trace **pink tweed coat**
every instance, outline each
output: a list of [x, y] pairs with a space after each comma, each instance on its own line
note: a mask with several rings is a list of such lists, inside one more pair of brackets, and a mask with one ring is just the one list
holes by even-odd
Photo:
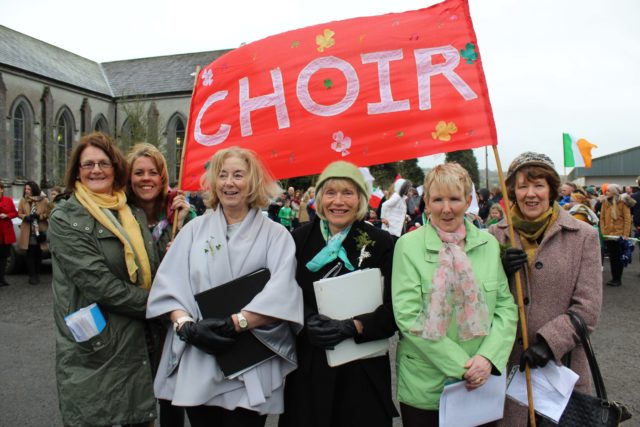
[[[564, 210], [560, 210], [558, 219], [547, 229], [537, 251], [536, 257], [530, 268], [521, 271], [529, 344], [534, 344], [541, 336], [549, 345], [558, 364], [566, 353], [571, 352], [571, 369], [580, 375], [575, 390], [588, 393], [591, 391], [591, 377], [587, 360], [581, 345], [567, 314], [568, 309], [577, 313], [585, 320], [590, 331], [594, 330], [600, 314], [602, 299], [602, 274], [599, 241], [597, 231], [589, 225], [574, 218]], [[508, 399], [505, 408], [505, 416], [500, 425], [510, 426], [527, 426], [527, 410]], [[507, 222], [503, 220], [498, 224], [492, 226], [489, 231], [503, 244], [509, 243]], [[522, 350], [522, 341], [519, 327], [517, 338], [509, 360], [509, 367], [518, 363]], [[516, 247], [521, 248], [520, 240], [516, 232]], [[515, 285], [512, 280], [511, 288], [515, 297]]]

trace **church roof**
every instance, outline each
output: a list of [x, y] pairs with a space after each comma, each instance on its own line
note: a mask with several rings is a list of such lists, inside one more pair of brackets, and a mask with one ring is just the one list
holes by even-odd
[[129, 96], [163, 94], [179, 92], [186, 92], [191, 93], [194, 82], [194, 73], [197, 66], [204, 67], [229, 50], [220, 50], [205, 52], [180, 54], [156, 57], [109, 62], [101, 64], [106, 75], [115, 97], [125, 97]]
[[182, 92], [191, 93], [194, 81], [193, 75], [197, 66], [205, 66], [229, 50], [223, 50], [182, 54], [108, 62], [100, 64], [55, 46], [0, 25], [0, 64], [18, 70], [111, 97], [122, 97], [167, 94]]
[[0, 63], [26, 72], [102, 94], [112, 95], [110, 88], [103, 75], [100, 64], [52, 45], [0, 25]]

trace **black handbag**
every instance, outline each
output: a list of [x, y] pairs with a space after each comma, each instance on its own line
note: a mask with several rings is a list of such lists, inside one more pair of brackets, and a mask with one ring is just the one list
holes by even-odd
[[596, 360], [585, 323], [579, 315], [569, 310], [568, 315], [580, 339], [588, 360], [596, 392], [596, 396], [589, 395], [575, 391], [571, 394], [569, 402], [560, 419], [558, 424], [536, 413], [536, 425], [540, 427], [553, 427], [557, 426], [568, 427], [581, 427], [586, 426], [603, 427], [616, 426], [632, 417], [626, 406], [618, 402], [608, 400], [604, 384], [599, 367]]

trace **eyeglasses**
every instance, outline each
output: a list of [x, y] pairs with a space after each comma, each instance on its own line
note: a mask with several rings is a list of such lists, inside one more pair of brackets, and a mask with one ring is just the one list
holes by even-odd
[[82, 163], [80, 164], [80, 168], [87, 170], [93, 170], [96, 165], [102, 170], [107, 169], [111, 169], [113, 166], [112, 162], [104, 161], [96, 162], [90, 161], [88, 162]]

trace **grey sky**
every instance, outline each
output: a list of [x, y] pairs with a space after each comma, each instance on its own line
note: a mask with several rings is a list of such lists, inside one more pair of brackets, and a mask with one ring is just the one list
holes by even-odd
[[[549, 154], [562, 174], [562, 132], [585, 138], [599, 146], [593, 153], [595, 157], [634, 147], [639, 145], [640, 99], [640, 0], [470, 0], [471, 11], [485, 70], [497, 128], [500, 156], [504, 169], [518, 153], [530, 150]], [[164, 0], [113, 0], [109, 1], [77, 0], [0, 0], [0, 24], [99, 62], [237, 47], [273, 34], [309, 25], [352, 17], [419, 9], [438, 2], [403, 0], [318, 0], [227, 1], [183, 0], [179, 2]], [[420, 163], [428, 167], [444, 160], [444, 154], [422, 159]], [[484, 168], [484, 148], [475, 151], [480, 166]], [[494, 169], [493, 155], [490, 149], [489, 167]]]

